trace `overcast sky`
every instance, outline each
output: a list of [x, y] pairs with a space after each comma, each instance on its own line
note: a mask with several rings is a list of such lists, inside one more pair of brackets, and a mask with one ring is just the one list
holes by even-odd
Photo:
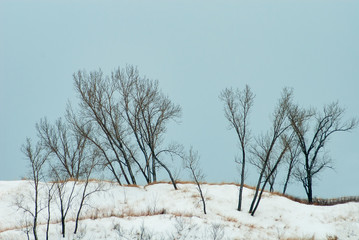
[[[273, 109], [283, 87], [293, 87], [295, 102], [303, 106], [320, 108], [325, 104], [338, 100], [341, 106], [346, 108], [345, 118], [359, 117], [359, 1], [192, 1], [36, 1], [0, 0], [0, 180], [18, 180], [26, 174], [26, 161], [20, 149], [27, 136], [36, 139], [35, 123], [45, 116], [52, 121], [64, 114], [67, 101], [76, 102], [72, 76], [75, 71], [82, 69], [89, 71], [101, 68], [107, 74], [117, 67], [132, 64], [138, 67], [140, 74], [158, 80], [164, 93], [183, 108], [181, 124], [170, 124], [168, 138], [199, 150], [204, 171], [209, 182], [239, 181], [239, 176], [233, 157], [238, 154], [235, 132], [229, 130], [218, 95], [226, 87], [243, 88], [247, 83], [256, 95], [250, 122], [253, 134], [257, 135], [267, 130]], [[335, 170], [325, 170], [314, 186], [314, 195], [320, 197], [336, 197], [344, 195], [359, 195], [359, 130], [334, 135], [327, 147], [334, 162]], [[301, 183], [293, 183], [288, 192], [298, 196], [305, 196]], [[249, 169], [247, 183], [253, 185], [257, 177], [257, 171]], [[276, 190], [282, 189], [281, 185], [277, 185]]]

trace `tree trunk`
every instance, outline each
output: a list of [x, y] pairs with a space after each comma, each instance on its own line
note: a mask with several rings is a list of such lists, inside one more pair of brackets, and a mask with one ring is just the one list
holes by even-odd
[[203, 208], [204, 214], [207, 214], [206, 209], [206, 204], [203, 194], [201, 187], [200, 187], [199, 183], [197, 183], [199, 190], [201, 198], [203, 204]]
[[255, 206], [252, 212], [251, 211], [251, 216], [254, 216], [254, 214], [256, 211], [259, 205], [259, 203], [261, 199], [262, 194], [266, 185], [268, 181], [266, 179], [265, 183], [264, 183], [259, 195]]
[[148, 183], [151, 183], [152, 181], [151, 169], [150, 164], [150, 157], [148, 157], [146, 161], [147, 175], [148, 179]]
[[312, 190], [312, 177], [310, 176], [308, 176], [308, 181], [307, 179], [308, 183], [307, 181], [308, 185], [308, 189], [307, 193], [308, 199], [308, 203], [312, 204], [313, 203]]
[[86, 196], [86, 192], [88, 185], [89, 181], [87, 177], [87, 179], [84, 187], [84, 189], [82, 193], [82, 197], [81, 199], [79, 208], [76, 216], [75, 225], [74, 234], [76, 234], [77, 233], [79, 218], [81, 212]]
[[152, 156], [152, 170], [153, 182], [156, 182], [157, 181], [156, 168], [156, 157], [154, 156]]
[[283, 194], [287, 193], [286, 192], [289, 181], [291, 174], [292, 164], [290, 164], [289, 167], [288, 172], [286, 178], [286, 179], [283, 190]]
[[49, 238], [49, 231], [51, 216], [51, 208], [50, 203], [50, 199], [49, 197], [47, 209], [48, 215], [46, 227], [46, 240], [50, 239]]
[[238, 206], [237, 210], [240, 211], [241, 211], [242, 203], [242, 197], [244, 182], [245, 166], [245, 153], [244, 146], [242, 146], [242, 162], [241, 177], [240, 188], [239, 193]]
[[63, 238], [65, 238], [65, 217], [62, 216], [61, 219], [62, 233]]
[[34, 239], [36, 240], [38, 239], [37, 234], [37, 225], [38, 209], [38, 190], [39, 192], [38, 185], [38, 180], [35, 180], [35, 209], [33, 223], [33, 231]]
[[175, 181], [170, 171], [165, 164], [163, 164], [156, 156], [155, 158], [160, 165], [166, 170], [170, 178], [175, 190], [177, 190], [177, 186]]
[[[37, 240], [38, 239], [37, 234], [37, 213], [35, 213], [33, 230], [34, 239]], [[36, 209], [35, 211], [37, 211]]]
[[306, 191], [308, 199], [308, 203], [311, 204], [313, 203], [312, 194], [312, 180], [311, 165], [309, 163], [309, 154], [305, 154], [305, 158], [306, 162], [305, 166], [306, 174], [306, 183], [307, 187]]
[[255, 194], [252, 201], [250, 208], [249, 213], [252, 213], [254, 206], [255, 203], [257, 198], [261, 182], [264, 172], [265, 168], [262, 169], [259, 179], [258, 178], [258, 182], [256, 188]]

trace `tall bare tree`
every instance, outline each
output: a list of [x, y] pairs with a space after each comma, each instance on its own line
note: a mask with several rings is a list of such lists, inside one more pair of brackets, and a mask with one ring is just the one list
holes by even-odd
[[[92, 135], [86, 135], [89, 139], [103, 154], [104, 159], [106, 160], [105, 164], [110, 170], [117, 181], [121, 184], [120, 176], [124, 177], [127, 184], [137, 184], [132, 167], [133, 166], [131, 156], [128, 150], [130, 148], [129, 139], [130, 133], [128, 128], [125, 124], [119, 104], [117, 100], [117, 95], [116, 88], [110, 78], [103, 76], [102, 71], [94, 71], [89, 74], [80, 71], [74, 75], [74, 81], [75, 89], [78, 94], [80, 101], [80, 118], [88, 123], [93, 124], [96, 132]], [[120, 167], [120, 173], [117, 172], [115, 163]]]
[[[75, 88], [80, 98], [80, 118], [87, 124], [93, 124], [96, 134], [87, 136], [92, 143], [99, 149], [105, 160], [105, 164], [111, 171], [119, 183], [121, 183], [120, 178], [123, 177], [127, 183], [131, 183], [136, 184], [136, 173], [140, 172], [148, 182], [157, 181], [157, 169], [162, 168], [167, 172], [175, 188], [176, 188], [175, 180], [169, 168], [160, 155], [167, 154], [181, 156], [180, 148], [175, 148], [171, 144], [168, 148], [163, 145], [167, 123], [179, 119], [181, 112], [180, 106], [173, 104], [171, 100], [160, 91], [158, 82], [140, 76], [137, 69], [132, 66], [128, 66], [124, 69], [118, 69], [111, 74], [111, 77], [106, 77], [99, 71], [88, 74], [84, 72], [79, 72], [74, 75], [75, 83]], [[117, 163], [121, 170], [120, 175], [116, 169], [114, 163]]]
[[[65, 123], [61, 118], [56, 121], [55, 124], [51, 124], [45, 119], [40, 120], [36, 127], [43, 146], [51, 157], [49, 163], [51, 172], [50, 173], [58, 199], [58, 205], [61, 215], [62, 233], [65, 237], [66, 227], [66, 218], [69, 211], [72, 207], [72, 203], [77, 196], [76, 187], [79, 186], [78, 181], [80, 180], [84, 182], [81, 195], [80, 203], [77, 211], [77, 215], [75, 223], [75, 234], [78, 226], [78, 220], [84, 203], [87, 197], [95, 191], [88, 192], [87, 189], [90, 177], [97, 165], [98, 159], [98, 149], [93, 147], [86, 136], [90, 135], [92, 130], [89, 126], [82, 125], [78, 128], [73, 124], [75, 120], [71, 118], [71, 111], [68, 109]], [[48, 209], [50, 212], [50, 204], [48, 204]], [[51, 191], [49, 189], [49, 198]]]
[[157, 166], [163, 167], [168, 174], [175, 189], [177, 189], [175, 181], [170, 170], [160, 158], [160, 154], [165, 153], [180, 155], [179, 148], [170, 148], [163, 149], [162, 146], [167, 123], [172, 120], [177, 120], [181, 115], [181, 109], [179, 105], [173, 104], [171, 100], [160, 91], [158, 86], [158, 82], [147, 79], [143, 81], [137, 82], [136, 87], [137, 96], [135, 97], [136, 107], [138, 111], [137, 123], [138, 127], [138, 132], [141, 138], [148, 148], [152, 159], [151, 174], [152, 172], [152, 180], [157, 182]]
[[[282, 143], [286, 142], [284, 138], [282, 138], [283, 134], [287, 131], [290, 126], [290, 124], [287, 119], [287, 113], [289, 105], [291, 101], [292, 95], [292, 91], [286, 88], [283, 88], [282, 95], [277, 105], [273, 114], [273, 120], [271, 129], [265, 136], [258, 139], [259, 146], [260, 150], [254, 147], [254, 151], [260, 164], [261, 168], [256, 187], [255, 193], [249, 211], [251, 214], [253, 216], [260, 202], [263, 191], [270, 178], [277, 168], [282, 159], [285, 152], [287, 148], [287, 144], [281, 144], [285, 147], [280, 148], [280, 154], [276, 157], [272, 157], [277, 145], [281, 142], [277, 140], [282, 140]], [[274, 163], [269, 170], [269, 162], [274, 159]], [[266, 170], [268, 172], [266, 175]]]
[[237, 211], [241, 211], [242, 203], [242, 195], [244, 183], [245, 174], [246, 154], [246, 149], [248, 145], [250, 138], [250, 132], [248, 129], [248, 117], [254, 101], [254, 95], [249, 86], [247, 84], [245, 88], [242, 92], [238, 89], [234, 90], [232, 88], [223, 90], [220, 95], [220, 99], [224, 102], [224, 110], [226, 119], [230, 122], [230, 128], [235, 130], [240, 144], [241, 154], [241, 158], [239, 162], [238, 162], [241, 166], [241, 175], [240, 186]]
[[21, 150], [29, 161], [30, 165], [30, 174], [31, 182], [33, 185], [34, 190], [33, 197], [33, 209], [24, 206], [23, 202], [22, 204], [23, 199], [18, 199], [16, 205], [26, 213], [30, 214], [33, 220], [32, 225], [33, 235], [35, 240], [39, 239], [38, 238], [37, 230], [38, 218], [39, 214], [44, 208], [40, 203], [40, 199], [39, 195], [40, 189], [40, 182], [44, 177], [43, 173], [44, 169], [44, 166], [48, 159], [48, 153], [44, 149], [42, 145], [38, 142], [34, 148], [32, 145], [31, 140], [27, 137], [26, 142], [22, 147]]
[[344, 108], [340, 107], [338, 102], [334, 102], [324, 106], [322, 112], [318, 112], [313, 110], [306, 110], [294, 104], [291, 105], [288, 115], [293, 129], [297, 137], [297, 140], [300, 146], [304, 159], [302, 163], [302, 168], [297, 172], [297, 176], [302, 183], [306, 193], [309, 203], [313, 203], [313, 180], [321, 171], [330, 166], [330, 159], [325, 157], [321, 157], [325, 145], [333, 133], [340, 132], [347, 132], [358, 126], [358, 120], [353, 118], [347, 121], [343, 121]]

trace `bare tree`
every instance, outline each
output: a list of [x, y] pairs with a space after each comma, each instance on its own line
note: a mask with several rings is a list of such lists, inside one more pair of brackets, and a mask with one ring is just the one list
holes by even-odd
[[[116, 88], [110, 79], [104, 76], [101, 71], [94, 71], [89, 74], [80, 71], [73, 75], [75, 88], [80, 100], [80, 118], [84, 121], [94, 125], [94, 135], [87, 135], [88, 139], [101, 151], [105, 160], [104, 165], [109, 168], [116, 180], [121, 184], [120, 176], [124, 177], [127, 184], [137, 184], [132, 167], [131, 154], [127, 151], [130, 147], [129, 138], [130, 133], [121, 114], [122, 114], [117, 98]], [[120, 173], [117, 172], [115, 163], [120, 167]]]
[[157, 181], [157, 163], [167, 172], [175, 189], [177, 189], [175, 181], [170, 170], [164, 162], [160, 158], [160, 153], [168, 153], [178, 155], [182, 154], [178, 149], [180, 148], [170, 148], [162, 149], [161, 146], [163, 142], [163, 138], [166, 131], [166, 126], [169, 121], [178, 119], [181, 115], [181, 109], [179, 105], [173, 104], [171, 100], [160, 91], [158, 86], [158, 82], [145, 79], [136, 83], [136, 92], [137, 94], [135, 98], [136, 105], [136, 109], [138, 109], [137, 126], [138, 124], [138, 132], [142, 139], [149, 149], [152, 160], [151, 172], [153, 181]]
[[325, 144], [333, 133], [340, 132], [347, 132], [358, 126], [358, 120], [354, 118], [344, 122], [342, 120], [345, 109], [340, 107], [338, 102], [335, 102], [323, 107], [323, 111], [321, 113], [316, 111], [303, 109], [296, 105], [292, 104], [288, 113], [292, 128], [296, 135], [298, 143], [300, 146], [301, 151], [304, 156], [304, 160], [302, 163], [303, 168], [297, 172], [297, 176], [302, 183], [306, 193], [309, 203], [313, 203], [313, 180], [321, 171], [330, 166], [330, 158], [321, 157]]
[[235, 130], [240, 144], [241, 153], [241, 160], [238, 162], [241, 166], [241, 180], [239, 194], [238, 202], [238, 206], [237, 210], [241, 212], [242, 200], [242, 195], [244, 183], [245, 174], [246, 154], [246, 149], [248, 145], [250, 138], [250, 133], [248, 129], [248, 116], [253, 105], [254, 97], [255, 97], [248, 85], [246, 85], [245, 89], [242, 91], [230, 89], [226, 89], [220, 93], [220, 98], [224, 103], [224, 110], [226, 119], [230, 122], [230, 128]]
[[[108, 167], [115, 177], [117, 181], [121, 184], [120, 178], [123, 177], [128, 184], [132, 183], [136, 185], [136, 173], [140, 172], [148, 182], [157, 181], [157, 169], [162, 168], [167, 172], [175, 188], [176, 188], [175, 180], [169, 168], [159, 156], [166, 153], [175, 156], [180, 156], [180, 148], [164, 147], [163, 143], [166, 130], [167, 123], [172, 120], [176, 121], [181, 116], [181, 108], [177, 105], [173, 104], [170, 99], [161, 92], [158, 85], [158, 82], [139, 76], [138, 70], [132, 66], [128, 66], [124, 69], [118, 69], [114, 72], [112, 72], [111, 77], [104, 77], [101, 71], [88, 73], [80, 72], [74, 75], [75, 83], [75, 88], [80, 98], [80, 109], [79, 118], [87, 124], [93, 124], [95, 134], [87, 135], [87, 138], [99, 149], [105, 160], [105, 166]], [[121, 170], [120, 175], [117, 171], [114, 164], [117, 163]]]
[[[253, 216], [260, 202], [263, 191], [270, 178], [277, 168], [282, 159], [285, 152], [287, 148], [287, 144], [282, 144], [284, 147], [282, 148], [277, 158], [272, 156], [278, 143], [278, 140], [282, 140], [282, 143], [286, 142], [284, 138], [282, 138], [283, 134], [290, 126], [290, 124], [287, 120], [287, 113], [288, 109], [291, 99], [292, 95], [292, 91], [286, 88], [283, 88], [282, 95], [274, 112], [273, 117], [273, 121], [271, 129], [265, 136], [258, 139], [257, 142], [259, 146], [259, 149], [255, 147], [253, 151], [261, 164], [259, 164], [261, 167], [260, 173], [256, 187], [256, 190], [249, 211], [251, 214]], [[270, 160], [274, 159], [274, 163], [270, 169], [268, 169]], [[265, 174], [267, 170], [269, 173]], [[260, 193], [258, 197], [259, 191]]]
[[142, 165], [138, 164], [140, 170], [145, 177], [148, 183], [157, 181], [157, 170], [160, 166], [167, 172], [175, 188], [176, 188], [175, 180], [169, 168], [159, 157], [164, 153], [172, 155], [182, 157], [182, 147], [176, 143], [163, 148], [164, 135], [166, 132], [166, 126], [169, 121], [175, 121], [181, 117], [181, 109], [179, 105], [173, 104], [171, 100], [160, 91], [158, 81], [154, 81], [149, 79], [140, 77], [137, 69], [132, 66], [128, 66], [124, 69], [119, 69], [111, 76], [116, 85], [121, 97], [120, 103], [124, 111], [124, 117], [132, 131], [133, 137], [137, 145], [138, 149], [142, 152], [145, 164]]
[[38, 217], [40, 212], [45, 208], [41, 207], [39, 194], [40, 190], [40, 182], [43, 177], [43, 169], [45, 164], [48, 159], [48, 154], [44, 150], [44, 149], [40, 143], [36, 144], [35, 148], [33, 147], [29, 138], [27, 138], [25, 145], [23, 145], [21, 149], [29, 161], [31, 173], [30, 172], [31, 181], [33, 185], [34, 190], [33, 203], [34, 204], [33, 209], [24, 206], [20, 199], [17, 201], [16, 205], [26, 213], [30, 214], [33, 220], [32, 225], [32, 229], [35, 240], [38, 240], [37, 229]]
[[203, 175], [202, 171], [199, 166], [199, 156], [197, 151], [194, 151], [192, 147], [191, 147], [189, 151], [189, 152], [188, 156], [184, 158], [184, 162], [185, 168], [186, 168], [190, 171], [191, 176], [197, 187], [197, 190], [200, 195], [202, 203], [203, 209], [204, 214], [206, 214], [206, 203], [203, 192], [201, 186], [201, 182], [203, 182], [204, 178], [204, 173]]
[[[89, 144], [90, 142], [86, 136], [91, 134], [92, 129], [88, 127], [82, 126], [81, 131], [73, 125], [69, 113], [66, 117], [67, 121], [63, 123], [62, 119], [58, 119], [53, 126], [46, 119], [42, 120], [36, 125], [40, 139], [41, 137], [42, 145], [52, 157], [49, 162], [51, 170], [50, 175], [54, 183], [58, 199], [58, 205], [61, 215], [62, 231], [63, 237], [65, 237], [66, 225], [66, 218], [68, 213], [71, 208], [74, 199], [77, 195], [75, 189], [79, 180], [84, 180], [85, 183], [82, 191], [80, 203], [77, 213], [75, 228], [75, 234], [77, 230], [78, 221], [84, 202], [91, 192], [87, 192], [87, 188], [90, 177], [98, 161], [98, 149], [92, 151]], [[50, 205], [48, 202], [48, 210], [50, 215]], [[50, 196], [50, 190], [49, 191], [49, 198]]]

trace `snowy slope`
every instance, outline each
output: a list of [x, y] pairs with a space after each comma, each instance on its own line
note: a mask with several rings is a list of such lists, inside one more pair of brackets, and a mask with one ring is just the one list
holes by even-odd
[[[113, 183], [102, 183], [103, 191], [94, 193], [89, 199], [82, 212], [79, 230], [77, 234], [73, 234], [75, 214], [78, 206], [79, 193], [74, 200], [67, 219], [66, 239], [195, 239], [313, 239], [332, 239], [336, 236], [340, 239], [359, 240], [359, 203], [349, 203], [332, 206], [312, 206], [298, 203], [281, 196], [265, 193], [254, 218], [247, 213], [254, 190], [244, 188], [244, 204], [242, 212], [236, 211], [238, 190], [237, 186], [229, 184], [221, 185], [202, 185], [207, 199], [207, 215], [202, 214], [202, 206], [195, 185], [191, 184], [178, 184], [179, 190], [174, 190], [172, 185], [165, 183], [136, 187], [123, 187]], [[12, 181], [10, 182], [0, 182], [0, 239], [27, 239], [25, 229], [27, 215], [15, 206], [16, 199], [23, 198], [26, 206], [31, 207], [31, 185], [26, 181]], [[62, 239], [58, 201], [53, 201], [51, 207], [52, 215], [50, 229], [50, 239]], [[41, 213], [38, 234], [41, 239], [45, 239], [46, 217], [46, 208]], [[43, 195], [47, 187], [42, 183]], [[97, 183], [93, 182], [90, 187], [94, 188]]]

